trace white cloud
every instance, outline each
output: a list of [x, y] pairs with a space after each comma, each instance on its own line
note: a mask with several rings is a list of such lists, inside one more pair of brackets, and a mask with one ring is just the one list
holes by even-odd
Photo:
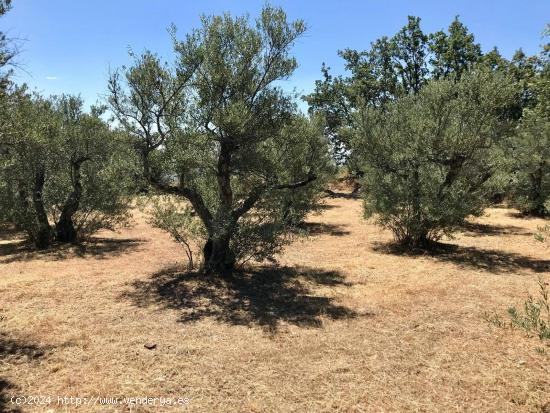
[[46, 79], [49, 80], [57, 80], [57, 77], [55, 76], [46, 76]]

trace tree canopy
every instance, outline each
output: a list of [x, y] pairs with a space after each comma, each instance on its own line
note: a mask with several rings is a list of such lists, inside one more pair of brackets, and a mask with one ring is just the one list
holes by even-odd
[[[320, 126], [314, 121], [299, 115], [293, 99], [276, 85], [278, 81], [289, 78], [297, 66], [296, 60], [290, 53], [292, 46], [306, 28], [302, 20], [289, 22], [282, 9], [266, 6], [254, 24], [246, 17], [233, 17], [229, 15], [202, 17], [202, 26], [179, 40], [174, 27], [172, 31], [176, 61], [172, 69], [159, 70], [158, 60], [148, 51], [121, 75], [116, 73], [110, 78], [111, 106], [126, 128], [148, 144], [147, 135], [157, 139], [147, 162], [155, 162], [150, 171], [145, 174], [153, 187], [185, 199], [192, 205], [207, 234], [203, 252], [206, 270], [229, 275], [238, 260], [270, 257], [278, 248], [291, 227], [300, 221], [316, 204], [317, 187], [330, 167], [327, 145]], [[151, 103], [157, 98], [162, 103]]]
[[463, 23], [456, 17], [448, 28], [447, 32], [443, 31], [427, 34], [422, 31], [420, 18], [409, 15], [407, 24], [392, 37], [383, 37], [372, 42], [369, 50], [361, 51], [347, 49], [337, 52], [345, 61], [349, 76], [332, 76], [324, 63], [321, 70], [323, 79], [316, 81], [314, 92], [304, 97], [308, 104], [310, 112], [320, 114], [326, 119], [327, 134], [331, 139], [335, 158], [339, 163], [348, 165], [353, 173], [361, 172], [358, 162], [350, 148], [352, 134], [349, 129], [355, 129], [353, 113], [361, 106], [383, 107], [401, 97], [410, 94], [417, 94], [430, 80], [452, 76], [457, 82], [463, 72], [468, 70], [481, 60], [482, 56], [479, 45]]
[[460, 81], [452, 78], [433, 80], [416, 95], [408, 95], [382, 109], [366, 107], [359, 112], [359, 133], [353, 147], [364, 162], [365, 180], [365, 212], [367, 216], [376, 215], [379, 222], [392, 230], [399, 243], [414, 247], [424, 246], [444, 235], [449, 235], [470, 215], [480, 214], [485, 206], [495, 184], [495, 174], [499, 169], [500, 158], [497, 143], [509, 134], [511, 123], [501, 115], [514, 96], [513, 84], [503, 75], [481, 70], [462, 74]]

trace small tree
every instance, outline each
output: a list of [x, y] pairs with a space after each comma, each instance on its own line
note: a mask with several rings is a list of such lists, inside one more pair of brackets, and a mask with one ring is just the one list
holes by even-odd
[[[183, 85], [178, 100], [179, 107], [185, 109], [185, 116], [173, 117], [170, 123], [170, 133], [154, 153], [156, 174], [151, 174], [148, 179], [156, 188], [187, 200], [201, 221], [207, 235], [203, 251], [205, 269], [212, 273], [229, 275], [237, 262], [251, 257], [259, 259], [270, 257], [282, 243], [291, 226], [297, 223], [316, 204], [318, 186], [329, 167], [327, 143], [318, 124], [296, 114], [296, 107], [291, 97], [283, 93], [276, 83], [289, 77], [297, 66], [296, 60], [289, 54], [290, 48], [306, 28], [301, 20], [289, 23], [282, 9], [265, 7], [255, 25], [251, 25], [246, 17], [234, 18], [228, 14], [202, 18], [202, 27], [188, 35], [183, 41], [174, 40], [177, 64], [169, 83]], [[132, 96], [133, 90], [146, 88], [145, 82], [126, 91], [116, 80], [111, 78], [111, 101], [116, 98], [113, 94]], [[129, 70], [138, 73], [146, 69], [138, 63]], [[120, 118], [128, 118], [125, 112], [112, 105]], [[150, 94], [160, 96], [160, 87], [150, 87]], [[137, 106], [132, 103], [130, 113], [136, 113]], [[138, 80], [147, 76], [135, 75]]]
[[154, 226], [168, 232], [174, 240], [183, 246], [188, 260], [188, 269], [191, 270], [195, 268], [194, 252], [197, 247], [202, 246], [206, 240], [207, 234], [201, 220], [197, 217], [192, 208], [189, 204], [180, 198], [170, 195], [156, 196], [152, 198], [150, 223]]
[[360, 112], [360, 129], [354, 148], [364, 160], [365, 176], [365, 213], [368, 217], [376, 214], [379, 222], [393, 231], [397, 241], [411, 247], [422, 246], [451, 233], [469, 214], [480, 214], [496, 181], [495, 174], [499, 163], [494, 144], [504, 137], [509, 126], [502, 118], [502, 111], [513, 97], [513, 88], [505, 77], [484, 71], [464, 74], [460, 80], [449, 79], [432, 81], [416, 96], [404, 97], [384, 110], [368, 109]]
[[58, 126], [58, 118], [51, 102], [37, 96], [31, 97], [24, 88], [16, 88], [9, 96], [4, 115], [5, 127], [2, 142], [2, 181], [4, 185], [5, 194], [2, 198], [3, 202], [3, 220], [13, 223], [20, 229], [25, 231], [38, 248], [44, 248], [50, 245], [53, 238], [53, 232], [48, 217], [48, 203], [44, 196], [47, 170], [52, 169], [54, 157], [50, 144], [56, 137]]
[[55, 166], [51, 171], [51, 184], [46, 186], [45, 193], [52, 203], [52, 214], [55, 221], [55, 239], [60, 242], [75, 242], [81, 237], [103, 228], [112, 229], [119, 224], [126, 222], [126, 214], [128, 203], [128, 196], [134, 191], [135, 185], [132, 179], [136, 164], [129, 142], [124, 134], [111, 131], [108, 126], [100, 117], [106, 108], [93, 106], [90, 113], [83, 112], [83, 102], [79, 97], [63, 96], [55, 100], [56, 109], [60, 117], [60, 127], [58, 136], [51, 144], [56, 157]]

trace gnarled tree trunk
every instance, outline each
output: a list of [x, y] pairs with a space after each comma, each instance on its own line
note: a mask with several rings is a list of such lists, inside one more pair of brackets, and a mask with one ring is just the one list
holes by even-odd
[[217, 170], [217, 174], [218, 192], [220, 204], [220, 209], [217, 213], [214, 221], [219, 221], [220, 226], [224, 228], [220, 230], [217, 225], [210, 225], [211, 228], [216, 228], [216, 231], [212, 231], [204, 248], [204, 265], [207, 273], [217, 274], [223, 277], [230, 277], [233, 271], [235, 264], [235, 256], [230, 247], [231, 236], [236, 228], [238, 216], [232, 214], [233, 202], [233, 193], [231, 185], [231, 165], [232, 153], [235, 149], [235, 145], [228, 140], [222, 139], [220, 146], [220, 152], [218, 157]]
[[206, 243], [203, 249], [204, 259], [204, 267], [206, 272], [212, 274], [220, 275], [224, 277], [230, 277], [234, 269], [235, 263], [235, 257], [230, 248], [230, 238], [228, 234], [222, 237], [209, 238]]
[[76, 242], [77, 238], [77, 232], [74, 226], [73, 217], [78, 210], [82, 193], [81, 177], [80, 172], [81, 164], [88, 158], [81, 158], [71, 163], [71, 178], [73, 189], [62, 208], [60, 218], [56, 225], [56, 237], [57, 241], [67, 243], [72, 242]]

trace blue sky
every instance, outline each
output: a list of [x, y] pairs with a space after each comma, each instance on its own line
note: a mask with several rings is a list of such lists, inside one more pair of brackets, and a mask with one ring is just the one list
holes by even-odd
[[[93, 104], [105, 91], [109, 67], [116, 67], [128, 61], [128, 46], [137, 51], [148, 48], [167, 58], [171, 57], [171, 44], [166, 29], [173, 22], [181, 35], [198, 25], [200, 13], [215, 14], [228, 11], [237, 16], [247, 12], [255, 18], [265, 1], [235, 1], [210, 0], [196, 1], [158, 0], [86, 0], [14, 0], [13, 9], [0, 22], [0, 28], [12, 37], [21, 39], [22, 52], [18, 60], [24, 70], [17, 73], [17, 82], [25, 82], [46, 94], [67, 93], [81, 94], [87, 104]], [[342, 61], [337, 55], [337, 49], [347, 48], [366, 49], [373, 40], [384, 35], [392, 35], [406, 23], [407, 15], [421, 16], [424, 32], [430, 32], [446, 28], [456, 14], [470, 28], [485, 52], [496, 45], [504, 56], [509, 57], [521, 46], [529, 55], [538, 52], [543, 28], [550, 19], [550, 0], [526, 0], [522, 2], [506, 0], [391, 0], [287, 1], [280, 0], [270, 2], [283, 7], [291, 19], [303, 18], [310, 28], [293, 50], [300, 66], [284, 87], [303, 93], [311, 91], [320, 74], [321, 63], [326, 62], [336, 74], [342, 71]]]

